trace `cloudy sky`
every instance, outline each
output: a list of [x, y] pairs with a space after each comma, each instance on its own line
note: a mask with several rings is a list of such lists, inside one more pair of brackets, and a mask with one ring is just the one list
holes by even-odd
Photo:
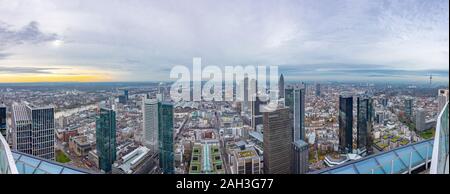
[[435, 79], [448, 83], [449, 61], [449, 0], [443, 0], [292, 0], [288, 1], [262, 0], [145, 0], [140, 1], [92, 0], [81, 1], [39, 0], [0, 0], [0, 82], [51, 81], [141, 81], [168, 80], [171, 67], [178, 65], [191, 66], [193, 57], [202, 57], [202, 65], [279, 65], [287, 80], [337, 80], [341, 79], [370, 80], [426, 80], [431, 73]]

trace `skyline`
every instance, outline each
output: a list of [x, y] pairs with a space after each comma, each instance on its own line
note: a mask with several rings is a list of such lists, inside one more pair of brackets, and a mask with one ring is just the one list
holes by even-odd
[[133, 1], [127, 4], [116, 1], [74, 1], [70, 2], [50, 1], [10, 1], [0, 0], [0, 70], [1, 82], [74, 82], [169, 81], [170, 68], [176, 65], [191, 66], [193, 57], [202, 57], [205, 65], [278, 65], [286, 80], [362, 80], [427, 81], [431, 73], [434, 82], [448, 83], [449, 45], [449, 2], [444, 0], [422, 1], [415, 0], [403, 1], [282, 1], [278, 2], [232, 1], [197, 1], [193, 2], [173, 1]]

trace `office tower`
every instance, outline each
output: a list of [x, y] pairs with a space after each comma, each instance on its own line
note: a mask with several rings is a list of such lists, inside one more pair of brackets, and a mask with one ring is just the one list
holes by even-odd
[[99, 162], [99, 168], [108, 174], [112, 169], [112, 165], [116, 159], [116, 114], [114, 110], [102, 107], [99, 112], [99, 114], [96, 119], [96, 146]]
[[157, 100], [160, 102], [161, 102], [165, 101], [165, 97], [164, 95], [165, 89], [162, 82], [161, 82], [158, 87], [158, 93], [156, 95]]
[[0, 104], [0, 135], [1, 135], [6, 138], [7, 132], [6, 119], [7, 113], [6, 115], [7, 109], [6, 111], [6, 106], [2, 104]]
[[288, 108], [281, 108], [271, 112], [263, 112], [264, 130], [263, 136], [264, 158], [264, 174], [289, 174], [291, 171], [291, 161], [292, 153], [291, 155], [292, 133], [292, 127], [289, 110]]
[[353, 117], [353, 97], [348, 95], [340, 95], [339, 100], [339, 148], [340, 152], [345, 153], [351, 153], [352, 151], [352, 139]]
[[252, 117], [251, 124], [253, 129], [256, 130], [258, 125], [262, 125], [263, 123], [263, 115], [260, 109], [261, 109], [261, 105], [265, 105], [264, 104], [261, 100], [260, 97], [256, 97], [255, 101], [251, 101], [251, 119]]
[[357, 98], [357, 148], [361, 150], [365, 149], [367, 151], [371, 150], [371, 144], [372, 146], [371, 140], [372, 142], [371, 134], [373, 126], [373, 115], [372, 117], [373, 111], [373, 102], [372, 98], [365, 96], [361, 96]]
[[449, 100], [449, 90], [447, 89], [439, 89], [438, 94], [438, 111], [439, 113], [443, 110], [445, 105]]
[[164, 174], [174, 174], [174, 147], [173, 143], [174, 139], [173, 118], [173, 104], [166, 102], [158, 102], [158, 132], [159, 154], [160, 166]]
[[21, 104], [14, 104], [12, 113], [13, 128], [12, 133], [13, 149], [25, 153], [37, 156], [43, 158], [53, 160], [55, 159], [55, 132], [54, 111], [54, 107], [38, 107], [28, 104], [29, 105]]
[[144, 99], [143, 102], [143, 125], [144, 141], [144, 145], [148, 147], [151, 151], [157, 153], [159, 148], [158, 141], [158, 100], [154, 99]]
[[320, 97], [321, 95], [321, 87], [319, 83], [318, 84], [317, 82], [316, 87], [315, 93], [317, 97]]
[[129, 99], [129, 91], [127, 90], [122, 91], [124, 92], [123, 96], [124, 95], [126, 100], [128, 101]]
[[426, 114], [424, 109], [421, 108], [416, 111], [416, 118], [415, 122], [416, 128], [417, 131], [421, 131], [425, 130], [426, 126], [426, 122], [425, 118]]
[[285, 87], [284, 78], [283, 74], [281, 74], [279, 79], [278, 88], [279, 94], [279, 98], [285, 98]]
[[406, 100], [405, 98], [404, 105], [404, 110], [406, 118], [411, 119], [412, 117], [413, 101], [413, 99], [411, 98], [407, 98]]
[[233, 164], [232, 173], [235, 174], [262, 174], [261, 162], [261, 158], [260, 157], [256, 151], [255, 148], [251, 147], [252, 148], [238, 149], [233, 151]]
[[[248, 77], [245, 77], [243, 81], [244, 92], [241, 106], [243, 107], [241, 108], [244, 113], [248, 113], [249, 105], [250, 107], [249, 102], [249, 98], [248, 100], [249, 94], [249, 82]], [[241, 92], [240, 88], [239, 91], [240, 92]], [[241, 84], [243, 83], [238, 83]], [[242, 95], [241, 93], [240, 95]]]
[[293, 164], [291, 168], [293, 174], [304, 174], [308, 172], [309, 166], [309, 154], [308, 143], [302, 140], [297, 140], [292, 143], [292, 150], [293, 154], [292, 159], [292, 164]]
[[288, 86], [285, 90], [285, 106], [288, 107], [293, 118], [292, 122], [294, 123], [292, 125], [293, 129], [292, 131], [293, 135], [293, 141], [301, 140], [305, 140], [305, 129], [304, 125], [305, 121], [305, 90], [304, 86]]

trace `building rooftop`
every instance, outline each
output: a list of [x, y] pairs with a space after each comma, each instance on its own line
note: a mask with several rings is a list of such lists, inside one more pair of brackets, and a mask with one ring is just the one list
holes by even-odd
[[[338, 165], [333, 167], [311, 173], [318, 174], [399, 174], [406, 173], [410, 170], [413, 170], [421, 166], [426, 162], [430, 162], [432, 154], [433, 144], [433, 139], [424, 141], [397, 148], [389, 151], [383, 152], [373, 155], [357, 160]], [[411, 165], [411, 169], [409, 169], [410, 163]]]
[[19, 174], [93, 174], [87, 170], [83, 170], [56, 162], [34, 156], [28, 154], [22, 153], [15, 151], [11, 151]]

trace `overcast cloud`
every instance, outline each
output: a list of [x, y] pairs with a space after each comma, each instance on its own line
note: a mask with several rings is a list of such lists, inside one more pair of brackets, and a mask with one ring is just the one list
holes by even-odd
[[[301, 72], [317, 72], [316, 76], [309, 76], [322, 79], [340, 78], [345, 79], [345, 73], [365, 74], [370, 77], [390, 78], [394, 79], [399, 76], [424, 77], [434, 72], [438, 79], [448, 80], [449, 56], [449, 0], [443, 0], [301, 0], [293, 1], [237, 0], [166, 0], [120, 1], [116, 0], [74, 1], [66, 1], [0, 0], [0, 75], [2, 69], [11, 72], [13, 68], [18, 68], [18, 73], [26, 67], [35, 72], [50, 73], [37, 69], [57, 67], [97, 69], [112, 74], [115, 81], [135, 81], [168, 80], [170, 67], [177, 65], [191, 65], [193, 57], [202, 57], [203, 65], [281, 65], [282, 69], [288, 69], [287, 78], [301, 80], [308, 76]], [[328, 73], [322, 73], [325, 65]]]

